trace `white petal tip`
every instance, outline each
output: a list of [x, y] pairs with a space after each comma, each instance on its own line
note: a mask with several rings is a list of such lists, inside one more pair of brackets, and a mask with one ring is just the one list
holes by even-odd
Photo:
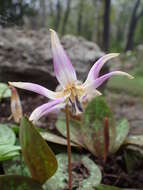
[[37, 124], [38, 121], [30, 118], [29, 116], [29, 121], [31, 121], [34, 125]]
[[120, 53], [110, 53], [112, 54], [108, 54], [114, 56], [115, 57], [120, 55]]
[[121, 54], [119, 53], [115, 53], [116, 56], [119, 56]]
[[50, 28], [49, 31], [52, 33], [56, 33], [55, 30], [54, 30]]
[[134, 76], [131, 75], [127, 73], [123, 72], [123, 75], [127, 76], [129, 79], [134, 79]]
[[8, 82], [9, 86], [17, 87], [17, 84], [20, 82]]
[[11, 87], [13, 84], [13, 82], [8, 82], [8, 83]]
[[22, 86], [22, 83], [20, 82], [9, 82], [7, 83], [11, 86], [18, 87]]
[[29, 118], [29, 122], [30, 120], [34, 125], [39, 119], [40, 118], [36, 115], [32, 113], [34, 112], [32, 112]]
[[131, 75], [128, 75], [129, 80], [130, 79], [134, 79], [135, 77]]
[[96, 96], [101, 96], [102, 94], [102, 93], [96, 90]]
[[134, 79], [135, 78], [131, 75], [125, 72], [121, 71], [114, 71], [116, 72], [112, 71], [114, 72], [110, 72], [116, 75], [122, 75], [126, 76], [130, 79]]
[[108, 53], [110, 54], [106, 54], [106, 55], [102, 57], [107, 57], [112, 58], [116, 57], [120, 55], [120, 53]]

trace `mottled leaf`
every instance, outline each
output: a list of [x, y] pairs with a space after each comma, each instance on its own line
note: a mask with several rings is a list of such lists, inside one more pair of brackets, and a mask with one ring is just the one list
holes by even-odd
[[16, 175], [4, 175], [0, 176], [0, 189], [3, 190], [43, 190], [42, 186], [36, 181], [29, 177], [20, 176]]
[[6, 175], [18, 175], [27, 176], [31, 176], [29, 170], [27, 166], [25, 165], [23, 156], [21, 155], [14, 157], [13, 159], [9, 160], [3, 162], [3, 168]]
[[19, 155], [18, 149], [19, 150], [22, 148], [20, 146], [8, 145], [0, 145], [0, 161], [6, 160], [12, 158], [14, 156]]
[[124, 143], [125, 144], [130, 144], [139, 146], [143, 146], [143, 135], [129, 135], [126, 139]]
[[[47, 131], [43, 132], [40, 132], [41, 136], [46, 140], [50, 142], [51, 142], [63, 145], [67, 145], [67, 140], [62, 137], [59, 136]], [[71, 142], [71, 146], [73, 146], [77, 147], [79, 145], [76, 144]]]
[[[83, 146], [82, 135], [81, 137], [80, 127], [81, 127], [79, 122], [72, 119], [71, 119], [69, 123], [70, 131], [70, 137], [72, 142], [76, 143], [81, 146]], [[65, 137], [67, 136], [66, 131], [66, 121], [64, 119], [60, 120], [62, 119], [58, 119], [56, 123], [56, 127], [59, 132]]]
[[[73, 189], [80, 190], [80, 189], [84, 190], [91, 189], [89, 190], [94, 190], [96, 186], [100, 184], [101, 180], [101, 172], [98, 166], [90, 159], [86, 156], [77, 154], [72, 154], [72, 167], [76, 166], [75, 167], [72, 171], [73, 181]], [[55, 175], [43, 185], [45, 190], [49, 189], [54, 190], [65, 189], [69, 186], [68, 185], [68, 162], [67, 154], [60, 154], [58, 155], [57, 156], [58, 164], [59, 166], [57, 171]], [[80, 170], [80, 167], [83, 167], [83, 174]], [[79, 165], [79, 169], [78, 167]]]
[[20, 141], [22, 149], [22, 154], [23, 152], [24, 159], [30, 171], [33, 178], [37, 180], [41, 183], [43, 183], [52, 176], [53, 176], [57, 169], [57, 161], [55, 156], [53, 152], [34, 126], [26, 117], [23, 117], [21, 121], [20, 132]]
[[116, 137], [114, 147], [109, 151], [113, 153], [115, 152], [119, 149], [121, 145], [123, 145], [124, 142], [128, 135], [129, 131], [129, 124], [127, 120], [125, 119], [123, 120], [117, 125], [116, 130]]
[[90, 102], [89, 103], [83, 115], [81, 131], [84, 142], [89, 150], [90, 151], [91, 151], [94, 155], [102, 157], [104, 156], [104, 119], [107, 118], [108, 118], [109, 128], [109, 135], [110, 147], [111, 149], [114, 145], [115, 137], [116, 134], [115, 133], [114, 120], [113, 115], [110, 109], [106, 103], [105, 99], [102, 97], [97, 97]]
[[0, 145], [6, 144], [4, 145], [8, 144], [6, 145], [10, 144], [8, 145], [14, 145], [15, 141], [16, 141], [16, 137], [15, 134], [11, 128], [9, 128], [7, 124], [0, 124]]
[[3, 83], [0, 83], [0, 99], [5, 98], [7, 98], [11, 96], [11, 91], [7, 84]]
[[16, 141], [16, 137], [15, 134], [12, 129], [7, 126], [9, 125], [4, 124], [0, 124], [0, 161], [1, 161], [5, 160], [10, 159], [15, 156], [18, 155], [19, 155], [19, 151], [18, 150], [22, 149], [18, 146], [14, 145], [15, 141]]

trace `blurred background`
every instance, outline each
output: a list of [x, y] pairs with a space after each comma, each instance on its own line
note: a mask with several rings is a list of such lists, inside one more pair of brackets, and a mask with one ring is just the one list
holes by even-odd
[[69, 34], [73, 34], [77, 36], [82, 36], [89, 40], [96, 42], [103, 50], [108, 51], [118, 51], [122, 52], [135, 49], [137, 46], [143, 42], [142, 32], [143, 32], [143, 0], [129, 0], [131, 1], [123, 0], [5, 0], [0, 0], [0, 23], [1, 27], [10, 27], [15, 26], [20, 27], [25, 27], [30, 29], [37, 30], [41, 28], [52, 28], [56, 30], [60, 35]]
[[[96, 179], [100, 181], [100, 175], [96, 167], [96, 173], [90, 162], [85, 160], [80, 161], [81, 157], [85, 155], [98, 165], [102, 173], [102, 184], [106, 184], [126, 188], [138, 188], [143, 189], [143, 0], [0, 0], [0, 162], [0, 174], [14, 174], [27, 175], [28, 169], [25, 168], [22, 156], [18, 151], [19, 140], [18, 133], [21, 128], [24, 137], [28, 137], [23, 140], [24, 144], [29, 141], [33, 142], [27, 127], [23, 127], [25, 122], [19, 127], [22, 114], [29, 116], [35, 108], [49, 101], [47, 98], [25, 90], [12, 88], [8, 86], [8, 81], [20, 81], [31, 82], [40, 84], [54, 91], [57, 87], [58, 83], [54, 73], [53, 64], [53, 60], [51, 51], [50, 28], [54, 29], [60, 37], [60, 40], [70, 59], [76, 71], [78, 80], [84, 81], [86, 78], [90, 69], [99, 58], [107, 53], [121, 53], [118, 57], [112, 59], [105, 64], [101, 71], [101, 75], [110, 71], [120, 70], [127, 72], [135, 77], [133, 81], [123, 76], [115, 76], [111, 78], [98, 89], [104, 94], [90, 102], [81, 116], [73, 116], [70, 111], [70, 123], [72, 146], [78, 145], [85, 148], [83, 150], [72, 147], [72, 153], [78, 153], [80, 159], [72, 163], [73, 171], [73, 189], [81, 189], [83, 181], [86, 190], [88, 184], [94, 188], [97, 184]], [[64, 112], [49, 113], [46, 117], [41, 118], [36, 124], [38, 129], [56, 154], [66, 152], [66, 139], [65, 117]], [[41, 152], [42, 157], [33, 158], [33, 153], [32, 158], [28, 155], [26, 160], [30, 159], [29, 166], [35, 162], [42, 173], [47, 175], [47, 167], [45, 173], [44, 166], [40, 167], [37, 163], [49, 163], [45, 158], [41, 150], [40, 142], [36, 137], [37, 147], [34, 143], [24, 149], [24, 154], [29, 153], [34, 151]], [[62, 163], [59, 170], [59, 179], [57, 176], [47, 189], [66, 189], [67, 181], [67, 169], [65, 165], [64, 157], [59, 157]], [[9, 177], [4, 185], [12, 187], [12, 182]], [[18, 158], [10, 160], [9, 164], [2, 162], [4, 160], [13, 158], [17, 154]], [[0, 188], [2, 185], [1, 180], [4, 178], [0, 176]], [[50, 171], [55, 162], [50, 164]], [[24, 181], [23, 188], [27, 187]], [[125, 146], [128, 144], [134, 144], [131, 146]], [[33, 129], [30, 127], [31, 134]], [[34, 166], [34, 175], [36, 175]], [[59, 186], [60, 182], [63, 187]], [[113, 188], [107, 187], [108, 190]]]
[[[121, 53], [120, 57], [111, 61], [103, 70], [102, 72], [106, 72], [109, 70], [123, 70], [135, 76], [135, 80], [129, 80], [125, 78], [119, 77], [112, 78], [107, 85], [104, 93], [106, 97], [117, 117], [126, 116], [133, 127], [139, 126], [139, 132], [142, 130], [140, 126], [143, 124], [143, 117], [142, 113], [143, 107], [143, 29], [143, 0], [57, 0], [0, 0], [0, 81], [7, 83], [7, 81], [29, 81], [41, 84], [51, 89], [55, 89], [57, 85], [57, 82], [53, 72], [52, 59], [50, 44], [49, 28], [55, 29], [58, 33], [61, 39], [63, 45], [72, 61], [81, 80], [85, 79], [90, 68], [97, 59], [106, 53], [111, 52], [117, 52]], [[34, 101], [29, 110], [25, 108], [25, 110], [31, 112], [31, 110], [40, 104], [41, 98], [39, 101], [31, 99]], [[2, 110], [0, 114], [5, 114]], [[26, 99], [31, 103], [31, 100]]]

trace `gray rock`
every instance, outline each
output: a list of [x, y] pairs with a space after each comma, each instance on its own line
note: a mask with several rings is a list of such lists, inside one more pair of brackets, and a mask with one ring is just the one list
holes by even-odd
[[[55, 89], [57, 82], [53, 70], [52, 57], [50, 45], [50, 39], [49, 32], [41, 30], [39, 31], [33, 31], [19, 30], [15, 28], [11, 29], [0, 29], [0, 81], [4, 82], [11, 81], [28, 81], [38, 83], [46, 86], [51, 89]], [[77, 72], [79, 80], [84, 80], [86, 77], [89, 70], [95, 61], [104, 54], [96, 44], [88, 41], [81, 37], [77, 37], [70, 35], [65, 35], [61, 41], [69, 56]]]

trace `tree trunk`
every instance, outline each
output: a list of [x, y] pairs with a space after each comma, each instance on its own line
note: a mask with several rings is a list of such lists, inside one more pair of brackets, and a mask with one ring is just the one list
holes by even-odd
[[111, 0], [104, 0], [105, 7], [104, 10], [104, 16], [103, 20], [104, 18], [103, 23], [104, 26], [103, 27], [103, 38], [102, 47], [104, 51], [108, 51], [109, 47], [109, 40], [110, 26], [110, 10]]
[[67, 6], [65, 12], [63, 21], [62, 30], [61, 34], [64, 35], [66, 31], [66, 28], [69, 15], [70, 14], [70, 10], [71, 0], [67, 0]]
[[77, 34], [80, 35], [82, 31], [82, 25], [83, 13], [84, 1], [82, 0], [80, 0], [78, 8], [78, 13], [77, 26]]
[[46, 7], [45, 0], [40, 0], [40, 12], [41, 20], [40, 18], [41, 22], [41, 25], [43, 28], [46, 27]]
[[137, 13], [138, 8], [140, 4], [140, 0], [137, 0], [135, 3], [132, 13], [131, 20], [130, 19], [129, 29], [127, 37], [127, 41], [125, 49], [125, 51], [132, 50], [133, 48], [133, 44], [135, 32], [138, 20], [139, 17], [136, 15]]
[[55, 30], [58, 31], [61, 18], [61, 5], [60, 0], [58, 0], [56, 6], [56, 10], [57, 10], [56, 14], [55, 23]]
[[54, 16], [53, 3], [53, 1], [51, 0], [49, 0], [49, 4], [47, 5], [49, 5], [50, 15], [52, 18]]

